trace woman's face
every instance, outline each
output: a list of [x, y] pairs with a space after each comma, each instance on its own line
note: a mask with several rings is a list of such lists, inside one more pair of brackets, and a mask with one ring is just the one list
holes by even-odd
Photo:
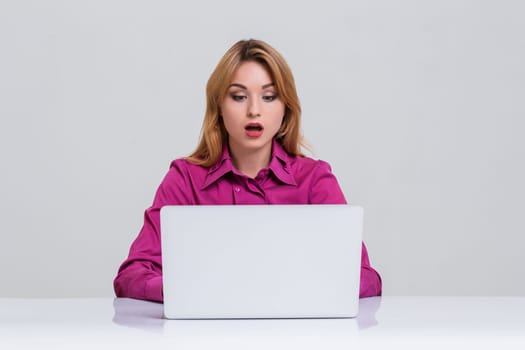
[[229, 146], [233, 154], [239, 155], [252, 153], [256, 151], [261, 151], [271, 153], [272, 140], [280, 128], [286, 108], [277, 93], [275, 85], [266, 69], [259, 63], [252, 61], [242, 63], [237, 69], [227, 92], [220, 106], [221, 113], [226, 130], [229, 136]]

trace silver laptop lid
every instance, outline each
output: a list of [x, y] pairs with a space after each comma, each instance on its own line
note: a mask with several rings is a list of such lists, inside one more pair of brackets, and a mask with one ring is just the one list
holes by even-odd
[[225, 206], [166, 206], [161, 209], [161, 227], [163, 274], [164, 313], [167, 318], [279, 318], [326, 317], [355, 317], [358, 311], [363, 211], [361, 207], [345, 205], [229, 205]]

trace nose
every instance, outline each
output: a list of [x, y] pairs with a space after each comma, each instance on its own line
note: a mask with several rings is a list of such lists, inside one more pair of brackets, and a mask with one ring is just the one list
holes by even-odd
[[248, 108], [248, 117], [259, 117], [260, 115], [260, 107], [258, 101], [255, 99], [251, 99]]

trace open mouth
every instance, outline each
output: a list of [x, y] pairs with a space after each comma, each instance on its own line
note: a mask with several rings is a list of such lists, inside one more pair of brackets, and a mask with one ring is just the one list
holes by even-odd
[[262, 125], [253, 123], [255, 124], [248, 124], [245, 128], [245, 130], [250, 131], [259, 132], [263, 130], [263, 129]]
[[262, 124], [256, 123], [250, 123], [245, 126], [245, 132], [248, 137], [252, 138], [256, 138], [260, 137], [263, 133], [263, 128]]

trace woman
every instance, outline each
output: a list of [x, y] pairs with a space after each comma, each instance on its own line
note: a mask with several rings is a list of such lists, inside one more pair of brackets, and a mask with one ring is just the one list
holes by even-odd
[[[160, 208], [165, 205], [270, 204], [344, 204], [346, 200], [328, 163], [306, 157], [300, 152], [303, 141], [300, 129], [301, 110], [293, 76], [289, 67], [280, 54], [266, 43], [256, 40], [238, 41], [229, 49], [217, 65], [207, 84], [207, 107], [202, 129], [201, 140], [196, 150], [188, 157], [175, 160], [157, 191], [153, 204], [145, 213], [144, 226], [131, 247], [129, 256], [120, 267], [114, 286], [117, 296], [162, 302], [162, 270], [159, 221]], [[360, 293], [360, 297], [381, 295], [381, 280], [379, 275], [370, 265], [366, 248], [363, 243]]]

